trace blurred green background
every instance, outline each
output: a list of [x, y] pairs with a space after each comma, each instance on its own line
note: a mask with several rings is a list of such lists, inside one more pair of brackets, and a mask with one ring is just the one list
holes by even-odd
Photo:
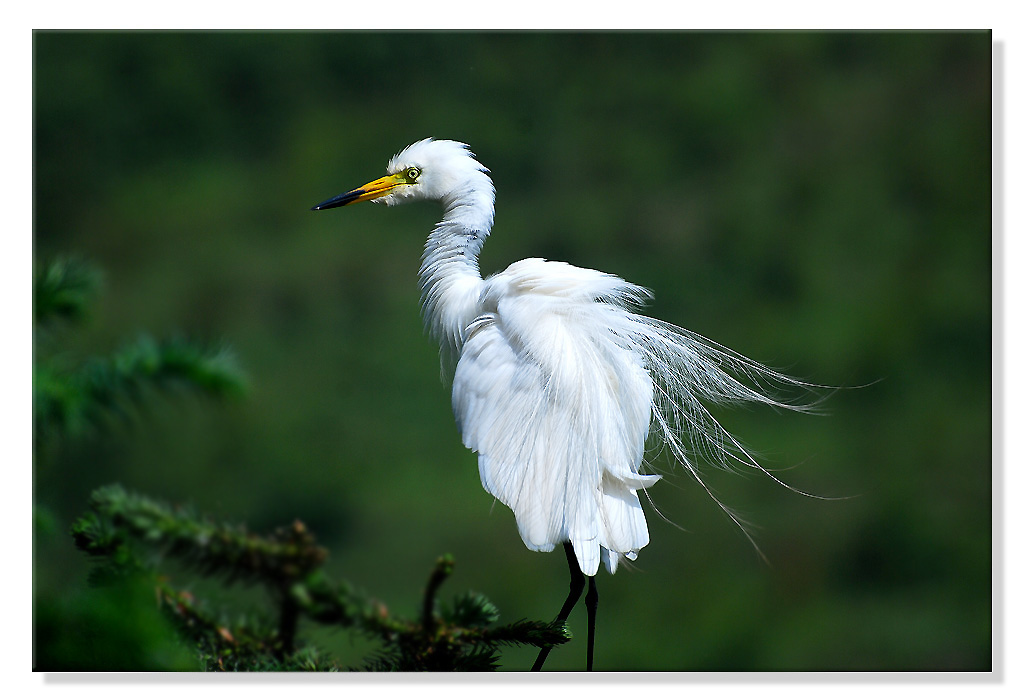
[[[229, 342], [252, 380], [248, 399], [223, 406], [190, 399], [164, 399], [132, 424], [37, 455], [34, 497], [53, 518], [35, 532], [36, 611], [60, 637], [61, 617], [88, 603], [87, 563], [65, 534], [93, 488], [112, 482], [263, 530], [301, 518], [332, 552], [329, 570], [406, 614], [414, 615], [431, 565], [445, 551], [455, 555], [457, 568], [443, 595], [473, 588], [491, 596], [506, 620], [553, 618], [566, 592], [565, 558], [525, 550], [510, 512], [480, 488], [474, 455], [460, 446], [435, 348], [421, 330], [416, 273], [423, 239], [441, 212], [432, 205], [309, 212], [321, 200], [382, 175], [390, 155], [423, 136], [465, 140], [492, 171], [498, 194], [495, 230], [480, 259], [485, 275], [523, 257], [541, 256], [616, 273], [657, 293], [649, 312], [810, 381], [851, 386], [828, 399], [826, 417], [718, 409], [720, 419], [799, 489], [846, 500], [813, 501], [757, 475], [707, 474], [716, 494], [754, 523], [769, 566], [683, 470], [655, 461], [669, 475], [651, 491], [651, 541], [632, 569], [600, 577], [601, 600], [595, 666], [605, 670], [987, 670], [992, 654], [991, 243], [991, 36], [987, 33], [35, 33], [35, 258], [79, 254], [104, 270], [104, 291], [87, 327], [64, 337], [69, 357], [109, 352], [141, 331]], [[345, 663], [358, 663], [369, 648], [348, 633], [305, 630]], [[586, 646], [579, 640], [551, 654], [548, 669], [579, 670]], [[505, 669], [527, 669], [535, 653], [525, 648], [504, 655]], [[569, 623], [583, 634], [586, 616], [581, 605]]]

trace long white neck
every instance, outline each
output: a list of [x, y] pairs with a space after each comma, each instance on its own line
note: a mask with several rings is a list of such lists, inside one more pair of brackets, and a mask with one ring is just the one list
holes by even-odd
[[490, 179], [484, 172], [476, 172], [474, 177], [442, 198], [444, 214], [427, 239], [419, 272], [422, 311], [427, 328], [451, 359], [456, 359], [461, 351], [467, 326], [479, 315], [481, 294], [483, 283], [478, 264], [479, 255], [485, 240], [490, 232], [494, 216], [494, 188]]

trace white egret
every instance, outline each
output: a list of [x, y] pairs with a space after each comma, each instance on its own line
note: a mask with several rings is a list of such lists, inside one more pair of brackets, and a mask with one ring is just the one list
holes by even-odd
[[[775, 397], [779, 388], [805, 385], [686, 330], [634, 312], [650, 296], [648, 290], [606, 273], [537, 258], [525, 259], [485, 279], [479, 273], [478, 256], [493, 224], [495, 191], [489, 175], [463, 142], [427, 139], [412, 144], [389, 160], [386, 176], [312, 207], [321, 210], [369, 200], [394, 205], [417, 200], [440, 200], [445, 212], [427, 238], [419, 274], [422, 308], [426, 326], [454, 367], [453, 410], [465, 446], [477, 453], [482, 487], [513, 511], [523, 543], [531, 550], [548, 551], [562, 543], [571, 569], [570, 592], [556, 620], [565, 621], [589, 578], [587, 668], [592, 669], [597, 596], [595, 577], [601, 562], [613, 574], [622, 559], [633, 560], [650, 539], [638, 492], [654, 485], [661, 476], [645, 472], [644, 453], [651, 427], [671, 453], [703, 485], [693, 454], [700, 453], [721, 464], [734, 460], [761, 469], [755, 459], [719, 424], [702, 402], [724, 404], [747, 401], [800, 410], [806, 408]], [[544, 648], [533, 668], [539, 671], [548, 653]], [[742, 529], [744, 524], [707, 491]]]

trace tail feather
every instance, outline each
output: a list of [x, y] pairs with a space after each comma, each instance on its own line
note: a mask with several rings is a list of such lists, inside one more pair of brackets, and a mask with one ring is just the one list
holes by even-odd
[[750, 533], [749, 525], [717, 497], [704, 481], [697, 464], [697, 458], [730, 471], [737, 465], [758, 470], [785, 487], [805, 495], [809, 495], [786, 484], [762, 466], [751, 452], [720, 423], [708, 409], [707, 404], [730, 405], [748, 403], [758, 403], [776, 408], [808, 413], [816, 412], [822, 399], [817, 393], [822, 387], [786, 375], [688, 330], [640, 314], [628, 313], [625, 328], [618, 331], [643, 359], [643, 363], [653, 382], [652, 421], [653, 433], [670, 452], [675, 461], [684, 467], [761, 553]]

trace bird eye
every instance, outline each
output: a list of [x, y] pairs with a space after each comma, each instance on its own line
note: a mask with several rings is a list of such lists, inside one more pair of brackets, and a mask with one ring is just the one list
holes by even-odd
[[414, 181], [418, 178], [421, 173], [420, 169], [416, 167], [410, 167], [405, 171], [406, 178], [410, 181]]

